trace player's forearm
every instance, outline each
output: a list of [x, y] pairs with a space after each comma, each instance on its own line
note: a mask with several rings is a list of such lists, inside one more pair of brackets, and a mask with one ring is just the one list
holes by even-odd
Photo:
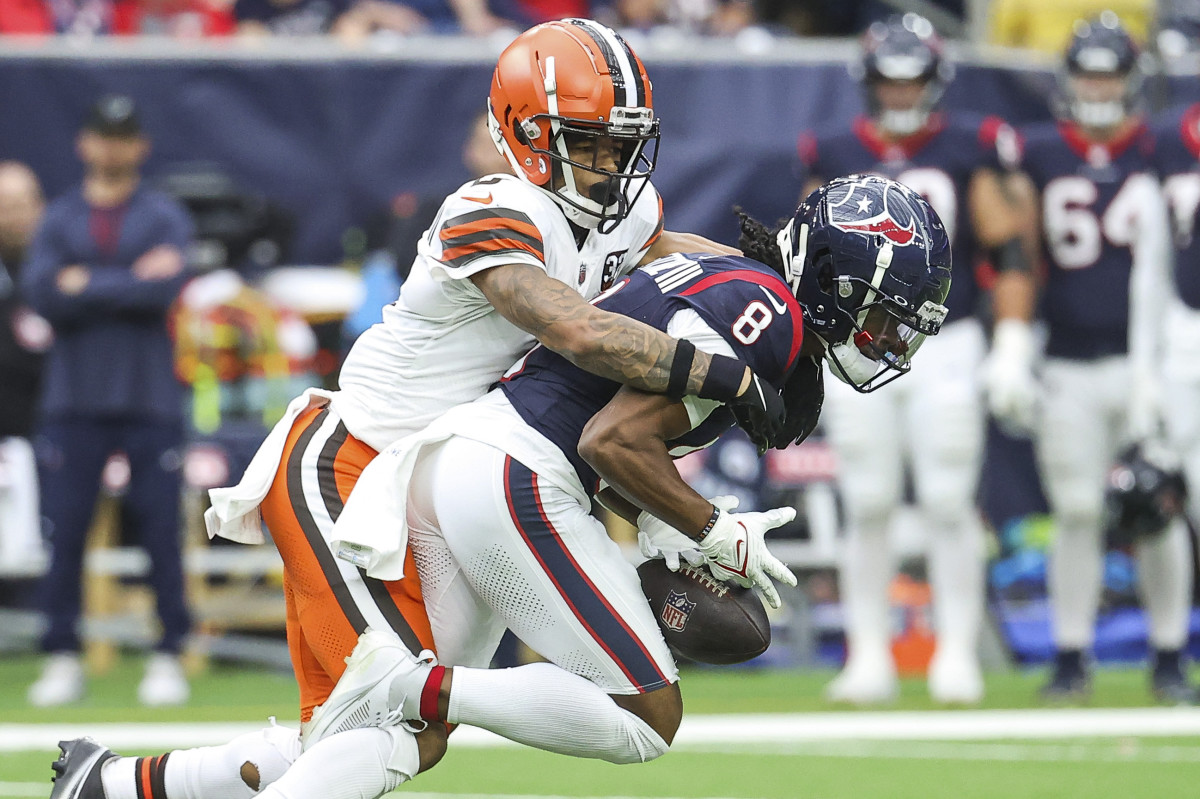
[[[581, 368], [593, 373], [635, 388], [653, 393], [664, 393], [668, 391], [678, 341], [658, 330], [628, 317], [599, 310], [589, 305], [589, 312], [579, 325], [561, 331], [564, 335], [553, 343], [543, 340], [545, 344]], [[713, 357], [707, 353], [696, 350], [680, 393], [684, 395], [699, 395], [712, 367]], [[746, 388], [749, 372], [747, 368], [739, 389], [739, 393]]]
[[[577, 366], [605, 378], [651, 393], [664, 393], [668, 390], [678, 342], [661, 331], [628, 317], [604, 311], [586, 302], [576, 291], [534, 267], [516, 264], [490, 269], [473, 278], [493, 306], [510, 321]], [[677, 394], [699, 396], [713, 367], [713, 358], [707, 353], [696, 351]], [[728, 400], [743, 393], [749, 384], [751, 370], [743, 366], [731, 396], [721, 396], [709, 386], [706, 394], [717, 399]]]
[[645, 439], [639, 442], [628, 440], [610, 440], [585, 454], [582, 445], [580, 453], [616, 493], [639, 508], [645, 510], [687, 535], [695, 537], [704, 529], [713, 512], [713, 506], [683, 481], [668, 454], [665, 445], [661, 440]]
[[615, 492], [641, 510], [645, 510], [687, 535], [698, 535], [712, 516], [712, 505], [683, 481], [670, 456], [666, 441], [691, 427], [683, 407], [660, 396], [647, 395], [625, 390], [593, 417], [585, 427], [578, 446], [579, 453]]

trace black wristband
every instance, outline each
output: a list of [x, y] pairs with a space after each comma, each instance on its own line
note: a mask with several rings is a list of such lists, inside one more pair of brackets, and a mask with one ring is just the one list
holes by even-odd
[[1004, 273], [1013, 272], [1027, 274], [1033, 274], [1033, 265], [1027, 255], [1021, 241], [1017, 236], [992, 249], [992, 265], [997, 273]]
[[738, 397], [745, 377], [747, 366], [744, 362], [738, 359], [720, 355], [712, 355], [709, 370], [698, 394], [700, 398], [717, 400], [723, 402], [730, 402]]
[[696, 538], [697, 542], [702, 542], [711, 531], [719, 519], [721, 511], [718, 507], [713, 506], [713, 511], [706, 525]]
[[677, 343], [670, 370], [666, 394], [669, 399], [676, 401], [681, 400], [686, 394], [687, 383], [694, 358], [696, 347], [689, 341], [680, 338]]

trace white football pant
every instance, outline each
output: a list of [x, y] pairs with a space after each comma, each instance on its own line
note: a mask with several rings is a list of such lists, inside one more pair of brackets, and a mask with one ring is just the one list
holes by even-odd
[[[1041, 477], [1057, 530], [1048, 565], [1048, 584], [1055, 643], [1059, 649], [1088, 649], [1093, 643], [1096, 618], [1103, 582], [1104, 542], [1102, 525], [1106, 477], [1119, 451], [1129, 444], [1126, 429], [1132, 376], [1129, 359], [1123, 355], [1087, 361], [1048, 358], [1043, 366], [1041, 411], [1035, 445]], [[1136, 547], [1141, 595], [1149, 620], [1151, 646], [1163, 649], [1177, 649], [1185, 642], [1191, 590], [1191, 563], [1186, 554], [1186, 529], [1176, 523], [1161, 537], [1140, 541]], [[1188, 409], [1172, 402], [1169, 420]]]
[[[985, 347], [983, 331], [975, 319], [955, 321], [924, 343], [910, 374], [873, 393], [861, 394], [833, 378], [826, 380], [825, 426], [838, 457], [838, 482], [848, 519], [840, 576], [849, 657], [844, 675], [871, 673], [878, 680], [894, 681], [888, 591], [894, 568], [886, 537], [895, 511], [903, 501], [904, 467], [911, 467], [919, 512], [929, 536], [928, 559], [938, 645], [931, 674], [931, 690], [938, 661], [953, 660], [974, 684], [967, 694], [979, 691], [977, 645], [983, 610], [984, 538], [975, 500], [983, 449], [985, 413], [978, 374]], [[970, 701], [974, 697], [946, 696], [953, 700]]]

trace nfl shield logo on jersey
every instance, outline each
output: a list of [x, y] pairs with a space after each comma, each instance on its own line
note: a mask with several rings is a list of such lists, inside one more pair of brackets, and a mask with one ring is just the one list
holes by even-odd
[[666, 599], [660, 617], [668, 629], [677, 632], [683, 631], [692, 612], [696, 606], [696, 602], [688, 600], [686, 593], [681, 593], [671, 590]]

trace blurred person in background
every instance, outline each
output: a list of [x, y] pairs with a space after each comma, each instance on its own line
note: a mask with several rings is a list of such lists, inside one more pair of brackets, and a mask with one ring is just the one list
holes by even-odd
[[355, 44], [376, 33], [407, 34], [427, 33], [484, 36], [508, 29], [514, 36], [521, 24], [513, 20], [522, 15], [516, 3], [501, 0], [354, 0], [346, 12], [339, 17], [333, 27], [333, 33], [348, 44]]
[[233, 10], [233, 0], [117, 0], [114, 10], [113, 33], [119, 35], [148, 35], [190, 39], [233, 34], [237, 28]]
[[368, 245], [371, 249], [362, 266], [363, 282], [366, 290], [363, 301], [353, 313], [347, 316], [344, 325], [344, 339], [351, 344], [362, 332], [382, 320], [382, 310], [398, 293], [412, 266], [419, 241], [435, 219], [447, 193], [462, 183], [462, 178], [477, 179], [493, 174], [510, 174], [512, 168], [496, 147], [488, 127], [486, 109], [471, 120], [461, 154], [464, 174], [456, 177], [445, 193], [421, 197], [413, 192], [402, 192], [393, 197], [387, 208], [367, 225]]
[[1155, 0], [990, 0], [988, 7], [988, 42], [1001, 46], [1039, 50], [1046, 53], [1057, 55], [1062, 53], [1071, 40], [1074, 26], [1078, 20], [1097, 14], [1106, 9], [1116, 14], [1137, 40], [1145, 41], [1155, 16]]
[[42, 542], [35, 457], [31, 441], [37, 403], [43, 352], [51, 345], [52, 333], [48, 323], [29, 309], [17, 288], [28, 250], [45, 208], [39, 179], [25, 164], [11, 161], [0, 163], [0, 408], [4, 409], [0, 417], [0, 576], [32, 577], [45, 568], [45, 553]]
[[97, 35], [106, 34], [131, 35], [161, 35], [186, 38], [229, 34], [235, 29], [231, 0], [77, 0], [0, 0], [0, 34], [48, 34]]
[[754, 4], [748, 0], [610, 0], [599, 3], [597, 13], [610, 21], [615, 27], [645, 32], [662, 27], [672, 27], [686, 32], [717, 35], [732, 35], [756, 23], [758, 19]]
[[1013, 138], [1013, 132], [1000, 120], [938, 110], [938, 103], [954, 72], [929, 21], [910, 13], [873, 24], [864, 35], [862, 60], [853, 67], [864, 94], [868, 114], [858, 117], [851, 128], [799, 138], [806, 194], [830, 176], [872, 171], [890, 176], [926, 197], [945, 223], [954, 247], [954, 275], [945, 327], [927, 346], [936, 353], [922, 362], [922, 380], [906, 381], [882, 395], [861, 394], [834, 380], [828, 380], [827, 431], [838, 457], [838, 483], [848, 519], [839, 579], [848, 649], [846, 667], [826, 689], [828, 699], [865, 705], [893, 700], [898, 694], [897, 672], [891, 649], [892, 630], [889, 591], [895, 569], [887, 538], [896, 512], [903, 504], [906, 465], [912, 474], [918, 510], [928, 535], [928, 561], [937, 645], [927, 676], [930, 695], [941, 703], [977, 703], [985, 690], [977, 652], [984, 607], [985, 536], [975, 501], [984, 447], [985, 411], [978, 374], [987, 340], [979, 315], [983, 292], [975, 275], [981, 259], [988, 258], [1002, 270], [1028, 270], [1029, 261], [1019, 238], [1021, 219], [995, 158], [997, 137]]
[[[1191, 487], [1186, 510], [1194, 524], [1200, 524], [1200, 230], [1196, 227], [1200, 217], [1200, 102], [1164, 114], [1156, 129], [1157, 167], [1170, 213], [1175, 251], [1174, 274], [1162, 277], [1161, 284], [1170, 295], [1164, 299], [1165, 311], [1159, 318], [1158, 339], [1162, 387], [1161, 408], [1166, 442], [1175, 455], [1180, 458], [1186, 484]], [[1188, 540], [1188, 533], [1173, 530], [1185, 522], [1175, 519], [1164, 533], [1174, 539]], [[1200, 11], [1200, 4], [1193, 4], [1193, 11]], [[1188, 557], [1186, 548], [1179, 556]]]
[[330, 33], [337, 21], [350, 8], [350, 0], [236, 0], [233, 10], [239, 35], [253, 38], [276, 35], [283, 36], [314, 36]]
[[36, 444], [51, 557], [40, 598], [49, 624], [41, 644], [50, 656], [40, 677], [29, 690], [28, 701], [42, 707], [78, 701], [85, 693], [78, 626], [81, 608], [81, 573], [85, 540], [107, 458], [118, 450], [127, 456], [132, 474], [123, 507], [134, 521], [150, 560], [149, 580], [155, 591], [162, 635], [137, 691], [141, 702], [152, 705], [179, 704], [187, 700], [188, 688], [178, 657], [191, 623], [184, 596], [179, 510], [184, 394], [174, 372], [172, 343], [165, 320], [187, 276], [184, 258], [193, 229], [189, 217], [175, 201], [142, 185], [141, 167], [151, 148], [130, 97], [108, 94], [93, 106], [76, 143], [84, 169], [83, 182], [50, 204], [32, 246], [20, 283], [31, 306], [54, 326], [54, 342], [47, 355]]
[[[1033, 431], [1039, 466], [1056, 530], [1048, 562], [1048, 585], [1056, 655], [1051, 678], [1041, 693], [1050, 701], [1079, 701], [1091, 694], [1091, 671], [1089, 661], [1103, 582], [1104, 539], [1102, 524], [1106, 476], [1119, 451], [1154, 437], [1162, 422], [1160, 317], [1165, 313], [1171, 251], [1167, 211], [1155, 172], [1154, 141], [1138, 108], [1141, 85], [1137, 46], [1114, 13], [1104, 12], [1098, 18], [1078, 23], [1065, 56], [1056, 105], [1059, 121], [1025, 128], [1014, 165], [1028, 173], [1040, 193], [1042, 251], [1049, 268], [1040, 296], [1040, 313], [1047, 327], [1044, 363], [1034, 377], [1036, 349], [1028, 321], [1033, 317], [1036, 287], [1031, 279], [1003, 315], [1008, 336], [996, 346], [986, 369], [990, 403], [997, 418]], [[1188, 702], [1195, 696], [1183, 670], [1182, 651], [1187, 639], [1192, 583], [1192, 564], [1185, 526], [1173, 525], [1163, 535], [1138, 539], [1134, 548], [1138, 564], [1138, 587], [1148, 618], [1152, 690], [1162, 702]], [[1194, 410], [1171, 407], [1172, 416]], [[1171, 341], [1182, 343], [1177, 330], [1171, 330]]]

